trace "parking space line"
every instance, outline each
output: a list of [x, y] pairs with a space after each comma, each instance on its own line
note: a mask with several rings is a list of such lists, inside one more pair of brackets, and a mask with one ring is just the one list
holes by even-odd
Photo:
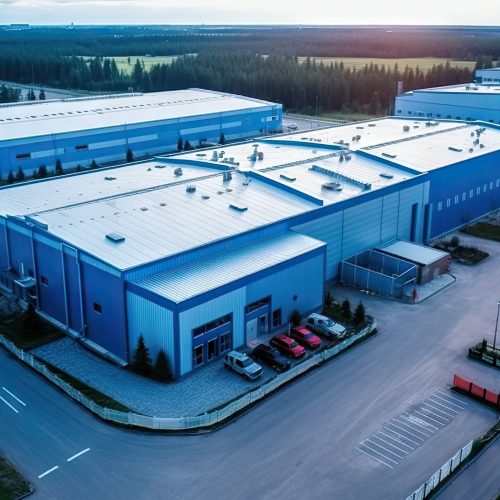
[[[431, 435], [436, 431], [434, 431], [428, 428], [430, 427], [435, 427], [430, 424], [426, 425], [421, 425], [423, 424], [419, 422], [423, 421], [417, 417], [414, 416], [405, 412], [401, 414], [408, 422], [409, 422], [431, 433], [430, 435]], [[437, 427], [434, 428], [437, 430]]]
[[452, 409], [458, 408], [461, 411], [465, 409], [467, 407], [463, 406], [462, 406], [451, 401], [436, 394], [432, 395], [432, 398], [436, 398], [439, 399], [443, 402], [447, 403], [447, 404], [452, 406], [456, 408], [449, 408]]
[[4, 387], [2, 387], [3, 390], [8, 393], [8, 394], [22, 405], [26, 407], [26, 404], [20, 399], [7, 389]]
[[422, 439], [416, 436], [415, 436], [407, 431], [396, 426], [395, 424], [387, 423], [387, 426], [383, 427], [389, 432], [391, 432], [398, 436], [402, 439], [404, 439], [418, 446], [421, 444], [397, 432], [392, 430], [393, 429], [388, 429], [388, 425], [391, 425], [399, 429], [401, 430], [399, 431], [405, 432], [410, 435], [416, 439]]
[[[424, 404], [430, 407], [435, 411], [433, 412], [438, 412], [447, 415], [448, 417], [452, 417], [449, 419], [444, 418], [446, 417], [440, 417], [442, 418], [449, 421], [453, 418], [454, 418], [454, 415], [451, 415], [444, 411], [434, 406], [430, 403], [425, 402], [422, 404]], [[439, 414], [438, 416], [440, 416]]]
[[[441, 420], [438, 421], [443, 425], [447, 425], [441, 421], [449, 422], [452, 420], [451, 419], [444, 417], [436, 412], [436, 409], [426, 403], [423, 403], [422, 407], [420, 409], [427, 414], [431, 414], [435, 417]], [[430, 406], [431, 409], [424, 407], [424, 405]]]
[[470, 404], [460, 399], [450, 395], [441, 391], [436, 391], [443, 395], [447, 397], [457, 401], [464, 405], [468, 406]]
[[417, 432], [421, 434], [427, 438], [428, 438], [433, 434], [428, 434], [424, 432], [418, 428], [413, 426], [408, 423], [407, 424], [408, 420], [405, 422], [398, 420], [396, 420], [396, 416], [393, 420], [394, 420], [400, 424], [410, 428], [411, 429], [415, 432]]
[[375, 434], [370, 437], [370, 439], [377, 439], [398, 450], [406, 455], [407, 455], [410, 453], [406, 450], [404, 450], [386, 440], [380, 437], [379, 437]]
[[0, 395], [0, 400], [1, 400], [10, 408], [16, 413], [19, 413], [19, 411], [7, 401], [3, 398]]
[[397, 465], [399, 462], [396, 461], [373, 449], [369, 446], [368, 446], [364, 441], [360, 443], [360, 446], [363, 446], [367, 448], [371, 451], [383, 457], [387, 460]]
[[375, 442], [371, 440], [373, 436], [371, 436], [365, 440], [367, 441], [371, 444], [378, 447], [395, 456], [399, 458], [399, 459], [403, 459], [405, 457], [399, 455], [393, 451], [384, 447], [376, 442]]
[[[420, 446], [425, 440], [426, 439], [422, 439], [422, 436], [418, 436], [407, 430], [402, 428], [395, 424], [390, 422], [387, 422], [387, 425], [391, 425], [402, 432], [406, 432], [406, 434], [408, 434], [412, 437], [419, 440], [420, 441], [422, 441], [422, 443], [415, 443], [415, 441], [413, 441], [411, 442], [417, 444]], [[408, 439], [410, 441], [412, 440], [407, 438], [405, 439]]]
[[87, 448], [67, 459], [67, 462], [71, 462], [71, 461], [88, 452], [89, 450], [90, 452], [90, 448]]
[[[459, 414], [459, 411], [456, 410], [448, 407], [448, 406], [442, 404], [436, 401], [431, 398], [429, 398], [429, 400], [435, 403], [435, 404], [447, 409], [448, 411], [456, 413], [454, 414], [456, 415]], [[454, 416], [455, 415], [450, 415], [450, 416]]]
[[58, 469], [60, 467], [58, 466], [54, 466], [54, 467], [46, 471], [37, 477], [40, 479], [54, 471]]
[[411, 450], [415, 449], [415, 448], [405, 443], [403, 443], [401, 439], [396, 435], [396, 437], [393, 437], [381, 431], [378, 431], [378, 433], [388, 438], [389, 439], [391, 439], [399, 444], [408, 448]]
[[[441, 427], [445, 425], [445, 423], [441, 421], [439, 421], [425, 414], [418, 411], [419, 410], [414, 410], [414, 412], [422, 416], [422, 418], [426, 418], [435, 422], [441, 426]], [[429, 425], [431, 425], [430, 423]]]
[[[411, 435], [415, 438], [420, 440], [423, 442], [426, 440], [421, 436], [419, 436], [411, 432], [406, 429], [399, 426], [394, 423], [389, 422], [390, 425], [393, 425], [397, 427], [403, 431]], [[430, 437], [429, 436], [418, 430], [414, 429], [411, 427], [409, 428], [414, 432], [418, 432], [422, 434], [426, 438]], [[395, 418], [391, 419], [393, 420], [399, 424], [408, 427], [410, 427], [403, 422], [398, 421], [400, 420], [395, 420]]]
[[394, 467], [386, 463], [382, 460], [370, 454], [363, 450], [358, 447], [356, 447], [357, 450], [365, 454], [371, 458], [375, 460], [392, 469]]

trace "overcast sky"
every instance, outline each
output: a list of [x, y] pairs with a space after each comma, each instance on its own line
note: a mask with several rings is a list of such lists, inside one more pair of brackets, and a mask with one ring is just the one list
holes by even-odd
[[77, 24], [281, 24], [421, 24], [458, 25], [500, 25], [500, 0], [419, 0], [415, 1], [393, 0], [254, 0], [248, 1], [232, 0], [41, 0], [0, 0], [0, 23], [65, 24], [73, 22]]

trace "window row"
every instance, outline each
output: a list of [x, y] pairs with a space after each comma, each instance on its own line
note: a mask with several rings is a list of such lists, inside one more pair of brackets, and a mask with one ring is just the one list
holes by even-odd
[[[457, 194], [453, 198], [447, 198], [445, 202], [446, 208], [450, 208], [452, 204], [458, 204], [460, 200], [463, 202], [467, 200], [467, 198], [472, 199], [474, 195], [478, 196], [482, 193], [486, 193], [488, 189], [493, 191], [494, 187], [499, 188], [500, 186], [500, 179], [496, 179], [496, 181], [490, 181], [489, 184], [485, 183], [482, 187], [477, 185], [476, 189], [471, 188], [468, 193], [464, 191], [461, 196]], [[443, 203], [441, 200], [437, 205], [437, 210], [440, 211], [443, 209]]]
[[[454, 117], [451, 115], [447, 115], [445, 116], [439, 113], [433, 114], [435, 113], [426, 113], [419, 111], [411, 112], [413, 111], [406, 111], [405, 113], [410, 116], [413, 115], [417, 117], [423, 117], [430, 118], [434, 117], [439, 119], [440, 118], [445, 118], [451, 120], [451, 119], [460, 120], [470, 121], [477, 120], [481, 120], [486, 121], [486, 120], [478, 118], [473, 117], [469, 117], [463, 118], [459, 116]], [[488, 119], [488, 123], [496, 123], [494, 119]], [[402, 114], [402, 110], [398, 109], [396, 114]], [[496, 122], [500, 124], [500, 119]]]

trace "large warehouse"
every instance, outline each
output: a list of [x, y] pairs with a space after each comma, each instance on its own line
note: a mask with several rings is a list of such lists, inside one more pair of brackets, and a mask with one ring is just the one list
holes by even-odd
[[500, 124], [500, 69], [476, 70], [476, 81], [472, 83], [414, 90], [395, 97], [394, 115], [404, 117], [422, 117], [436, 119], [464, 120], [469, 121], [478, 120], [496, 124]]
[[7, 187], [0, 190], [0, 284], [26, 300], [34, 300], [40, 312], [76, 338], [127, 363], [141, 334], [154, 357], [162, 349], [166, 352], [176, 377], [184, 376], [232, 348], [238, 348], [259, 335], [285, 327], [294, 308], [304, 314], [321, 309], [326, 281], [338, 278], [341, 262], [367, 249], [376, 248], [395, 240], [426, 242], [496, 208], [500, 197], [500, 129], [490, 125], [389, 118], [273, 137], [235, 145], [192, 151], [151, 161]]
[[222, 133], [227, 140], [235, 140], [274, 132], [281, 129], [282, 117], [282, 105], [225, 93], [195, 89], [143, 94], [132, 94], [17, 103], [0, 105], [0, 174], [4, 179], [10, 171], [16, 173], [20, 167], [28, 175], [44, 164], [50, 172], [58, 159], [64, 167], [88, 166], [94, 160], [98, 163], [114, 161], [124, 161], [128, 148], [136, 156], [149, 155], [177, 150], [179, 138], [195, 147], [203, 143], [218, 143]]

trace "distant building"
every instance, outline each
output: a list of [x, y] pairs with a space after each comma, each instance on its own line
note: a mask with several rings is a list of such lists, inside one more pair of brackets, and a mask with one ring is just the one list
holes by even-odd
[[241, 139], [269, 133], [280, 130], [282, 121], [282, 105], [224, 93], [195, 89], [145, 94], [117, 95], [46, 101], [37, 101], [0, 105], [0, 173], [4, 179], [10, 170], [16, 172], [20, 167], [27, 175], [43, 164], [50, 170], [59, 158], [64, 167], [87, 166], [94, 160], [99, 163], [124, 160], [127, 150], [131, 149], [134, 156], [151, 155], [177, 149], [178, 140], [189, 141], [192, 147], [205, 143], [217, 143], [222, 132], [227, 140]]
[[500, 124], [500, 68], [476, 71], [476, 81], [472, 83], [414, 90], [395, 97], [394, 116], [440, 119], [463, 120], [469, 121], [478, 120], [496, 124]]
[[[51, 321], [88, 345], [128, 363], [141, 334], [154, 357], [164, 349], [176, 376], [181, 377], [264, 334], [284, 330], [294, 308], [304, 315], [322, 308], [326, 282], [337, 279], [342, 262], [364, 251], [400, 240], [421, 243], [444, 234], [498, 208], [500, 199], [500, 129], [494, 126], [451, 121], [388, 118], [265, 138], [244, 143], [188, 152], [145, 162], [1, 188], [0, 193], [0, 286], [35, 305]], [[386, 276], [379, 275], [381, 287]]]

